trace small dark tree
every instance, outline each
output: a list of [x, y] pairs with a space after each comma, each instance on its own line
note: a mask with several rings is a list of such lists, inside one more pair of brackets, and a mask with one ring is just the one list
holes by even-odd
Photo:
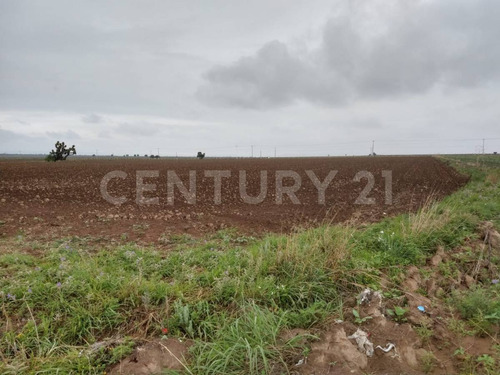
[[197, 154], [197, 158], [199, 159], [203, 159], [205, 157], [205, 153], [199, 152]]
[[46, 161], [53, 161], [55, 162], [61, 160], [61, 161], [66, 160], [69, 155], [75, 155], [76, 153], [75, 144], [71, 147], [67, 147], [64, 142], [60, 142], [58, 140], [55, 145], [55, 150], [52, 150], [46, 158]]

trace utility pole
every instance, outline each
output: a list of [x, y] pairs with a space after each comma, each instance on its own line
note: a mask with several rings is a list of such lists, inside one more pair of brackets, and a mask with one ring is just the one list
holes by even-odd
[[159, 148], [157, 148], [157, 154], [159, 157]]
[[260, 158], [262, 158], [262, 150], [260, 148]]
[[371, 155], [374, 156], [374, 145], [375, 141], [373, 140], [372, 140]]
[[482, 142], [482, 153], [484, 156], [485, 152], [485, 140], [483, 137]]
[[251, 145], [251, 156], [253, 159], [253, 147], [255, 146]]
[[277, 155], [276, 151], [276, 147], [274, 147], [274, 155], [275, 159]]

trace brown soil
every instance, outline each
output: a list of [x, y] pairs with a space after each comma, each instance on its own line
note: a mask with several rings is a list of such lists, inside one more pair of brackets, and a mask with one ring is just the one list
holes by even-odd
[[171, 337], [170, 339], [151, 341], [144, 345], [137, 347], [132, 354], [122, 360], [107, 372], [110, 375], [126, 374], [143, 375], [158, 374], [163, 372], [168, 369], [173, 370], [184, 370], [185, 366], [185, 359], [188, 353], [189, 343], [180, 341]]
[[[258, 234], [271, 231], [288, 231], [299, 224], [305, 226], [324, 221], [340, 222], [350, 220], [359, 222], [376, 221], [386, 216], [415, 210], [432, 195], [438, 199], [464, 185], [467, 179], [432, 157], [376, 157], [257, 159], [206, 159], [202, 160], [184, 159], [75, 159], [51, 164], [40, 160], [0, 160], [0, 235], [7, 237], [22, 233], [36, 239], [48, 239], [71, 235], [153, 242], [175, 233], [201, 234], [228, 227], [237, 227], [244, 233]], [[173, 207], [167, 204], [167, 170], [173, 170], [187, 186], [189, 170], [195, 170], [197, 178], [197, 203], [188, 205], [177, 189]], [[293, 204], [286, 195], [282, 205], [276, 205], [275, 174], [276, 170], [294, 170], [302, 177], [302, 187], [296, 194], [301, 204]], [[145, 179], [145, 183], [156, 183], [157, 190], [144, 196], [160, 198], [158, 205], [140, 205], [136, 203], [136, 170], [159, 170], [159, 178]], [[260, 189], [260, 171], [266, 170], [268, 174], [268, 186], [267, 197], [262, 203], [254, 205], [242, 202], [239, 192], [239, 170], [247, 171], [248, 195], [257, 196]], [[100, 192], [101, 179], [108, 173], [116, 170], [127, 172], [125, 180], [115, 179], [109, 183], [109, 193], [114, 196], [125, 196], [129, 201], [117, 207], [103, 199]], [[305, 170], [312, 170], [322, 182], [331, 169], [339, 171], [326, 191], [326, 205], [318, 204], [317, 190], [306, 174]], [[371, 172], [375, 178], [375, 183], [368, 196], [375, 199], [375, 203], [370, 205], [354, 204], [367, 182], [366, 178], [358, 182], [352, 181], [356, 173], [363, 170]], [[204, 177], [205, 170], [229, 170], [232, 177], [222, 180], [222, 204], [214, 204], [214, 179]], [[385, 180], [382, 176], [382, 170], [392, 170], [393, 204], [385, 204]], [[291, 182], [285, 178], [285, 185]]]
[[[464, 185], [468, 179], [432, 157], [360, 157], [354, 158], [239, 159], [174, 160], [126, 159], [103, 160], [83, 159], [54, 163], [33, 160], [0, 161], [0, 236], [13, 237], [22, 232], [34, 239], [48, 240], [64, 236], [89, 236], [101, 238], [161, 243], [161, 239], [178, 232], [197, 235], [227, 227], [236, 227], [246, 233], [260, 234], [270, 231], [288, 231], [298, 225], [309, 225], [324, 221], [342, 222], [347, 220], [359, 223], [379, 220], [386, 216], [416, 210], [431, 197], [439, 199]], [[306, 333], [315, 334], [320, 339], [311, 343], [311, 350], [306, 359], [301, 352], [288, 365], [291, 374], [361, 374], [388, 375], [411, 374], [459, 374], [462, 359], [453, 353], [459, 348], [464, 348], [470, 356], [494, 353], [494, 344], [498, 344], [498, 331], [479, 338], [450, 331], [448, 323], [454, 317], [442, 300], [454, 289], [468, 289], [498, 274], [498, 269], [482, 257], [470, 264], [463, 264], [459, 273], [450, 277], [440, 273], [440, 264], [452, 261], [453, 254], [440, 249], [423, 269], [409, 268], [398, 285], [383, 280], [388, 289], [401, 288], [402, 297], [387, 299], [374, 298], [358, 307], [355, 298], [345, 301], [345, 321], [325, 323], [320, 330], [283, 332], [283, 337]], [[153, 374], [169, 369], [182, 371], [189, 344], [170, 337], [165, 340], [156, 340], [136, 348], [132, 354], [110, 369], [109, 374]], [[167, 170], [174, 170], [183, 182], [187, 182], [189, 170], [195, 170], [198, 178], [196, 205], [188, 205], [178, 194], [174, 206], [167, 205]], [[302, 177], [303, 185], [296, 195], [302, 204], [293, 204], [286, 196], [282, 206], [275, 203], [275, 174], [276, 170], [294, 170]], [[135, 202], [136, 173], [140, 170], [159, 170], [159, 178], [146, 181], [157, 184], [158, 205], [140, 205]], [[259, 188], [259, 171], [268, 170], [268, 196], [261, 204], [253, 205], [243, 203], [239, 195], [238, 170], [247, 170], [249, 195], [257, 195]], [[114, 180], [108, 185], [111, 195], [127, 197], [128, 201], [120, 206], [114, 206], [103, 199], [100, 192], [100, 183], [105, 174], [115, 170], [127, 172], [127, 178]], [[326, 205], [317, 204], [317, 190], [306, 175], [305, 170], [313, 170], [321, 181], [331, 169], [339, 171], [326, 193]], [[347, 338], [359, 328], [366, 332], [374, 347], [394, 344], [395, 348], [386, 353], [377, 348], [371, 358], [359, 350], [354, 340]], [[376, 180], [369, 196], [375, 199], [375, 205], [359, 205], [355, 203], [367, 181], [353, 182], [354, 174], [364, 170], [371, 172]], [[482, 254], [486, 254], [485, 242], [498, 251], [500, 237], [490, 222], [483, 224], [482, 240], [468, 245]], [[205, 170], [231, 170], [231, 178], [223, 180], [222, 205], [213, 203], [214, 179], [202, 177]], [[381, 170], [391, 170], [393, 181], [393, 204], [384, 204], [385, 186]], [[403, 321], [398, 321], [388, 315], [387, 310], [397, 305], [409, 309]], [[361, 324], [355, 324], [351, 308], [359, 309], [361, 317], [372, 317]], [[420, 331], [425, 327], [431, 331], [430, 337], [424, 339]], [[425, 314], [419, 311], [417, 306], [425, 306]], [[456, 249], [458, 255], [464, 249]]]
[[[484, 223], [482, 230], [487, 241], [472, 241], [467, 245], [478, 253], [476, 258], [458, 264], [454, 258], [460, 258], [464, 248], [458, 248], [446, 253], [441, 249], [429, 260], [427, 265], [419, 269], [413, 266], [407, 269], [401, 284], [395, 285], [385, 280], [386, 288], [401, 288], [402, 296], [389, 299], [371, 293], [372, 298], [359, 305], [357, 297], [346, 301], [344, 308], [345, 321], [335, 321], [325, 324], [323, 328], [312, 332], [302, 331], [298, 334], [315, 333], [320, 339], [311, 343], [311, 352], [300, 366], [294, 366], [297, 374], [312, 375], [370, 374], [377, 375], [423, 374], [460, 374], [466, 357], [455, 351], [462, 348], [470, 359], [482, 355], [495, 355], [500, 333], [498, 326], [491, 332], [479, 331], [476, 336], [469, 336], [467, 324], [461, 320], [464, 330], [451, 330], [449, 324], [452, 319], [460, 319], [459, 315], [453, 313], [444, 302], [444, 298], [450, 295], [451, 290], [473, 288], [476, 283], [490, 282], [491, 278], [498, 275], [498, 268], [479, 255], [491, 245], [496, 257], [500, 251], [497, 240], [499, 236], [490, 223]], [[374, 355], [370, 357], [358, 349], [355, 340], [347, 338], [361, 328], [366, 333], [374, 348]], [[452, 277], [441, 273], [439, 265], [450, 262], [458, 266], [459, 272]], [[386, 309], [394, 309], [394, 306], [404, 306], [407, 311], [405, 315], [399, 319], [390, 316]], [[358, 310], [362, 318], [368, 318], [363, 322], [357, 325], [352, 313], [353, 307]], [[386, 353], [376, 346], [386, 348], [389, 343], [394, 344], [394, 348]], [[418, 306], [424, 306], [425, 312], [419, 311]], [[295, 361], [301, 360], [298, 356]]]

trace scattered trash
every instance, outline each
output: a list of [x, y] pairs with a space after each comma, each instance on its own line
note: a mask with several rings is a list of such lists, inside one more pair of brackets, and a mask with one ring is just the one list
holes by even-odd
[[357, 330], [353, 335], [349, 336], [348, 335], [348, 339], [355, 339], [358, 346], [358, 350], [363, 353], [365, 353], [368, 357], [372, 357], [374, 353], [374, 350], [373, 343], [368, 340], [368, 334], [362, 330], [361, 329], [357, 329]]
[[369, 302], [369, 297], [371, 293], [371, 290], [368, 288], [364, 290], [358, 295], [358, 304], [362, 304], [365, 302]]
[[396, 347], [395, 346], [393, 343], [388, 343], [385, 348], [384, 348], [379, 345], [375, 348], [378, 349], [379, 349], [386, 353], [387, 353]]
[[420, 305], [416, 307], [418, 308], [418, 310], [424, 313], [425, 313], [425, 307]]
[[305, 360], [304, 359], [300, 359], [295, 365], [296, 366], [302, 366], [300, 365], [304, 364]]
[[382, 295], [379, 291], [374, 291], [368, 288], [366, 288], [358, 295], [357, 299], [359, 304], [369, 303], [372, 299], [378, 298], [380, 304], [382, 300]]
[[340, 319], [338, 319], [334, 321], [336, 322], [334, 323], [338, 324], [342, 324], [344, 321]]
[[498, 284], [500, 281], [499, 279], [493, 279], [492, 282], [492, 284]]

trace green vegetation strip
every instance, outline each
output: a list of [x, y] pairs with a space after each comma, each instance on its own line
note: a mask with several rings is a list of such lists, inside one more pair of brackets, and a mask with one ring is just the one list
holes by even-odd
[[[241, 236], [235, 231], [227, 230], [205, 239], [175, 237], [176, 249], [169, 252], [160, 252], [152, 247], [141, 247], [134, 244], [100, 247], [84, 238], [71, 238], [48, 244], [27, 241], [20, 235], [14, 243], [9, 239], [3, 239], [2, 248], [7, 249], [0, 257], [0, 339], [1, 373], [102, 374], [105, 369], [130, 352], [138, 338], [167, 336], [193, 340], [189, 370], [196, 374], [259, 374], [286, 370], [287, 356], [307, 349], [299, 340], [284, 342], [278, 338], [283, 329], [312, 327], [331, 315], [341, 317], [343, 297], [355, 294], [362, 287], [380, 288], [378, 283], [382, 273], [395, 276], [402, 272], [402, 265], [420, 265], [441, 246], [448, 250], [478, 236], [477, 226], [488, 219], [498, 228], [500, 223], [499, 159], [494, 157], [481, 164], [466, 157], [445, 157], [445, 161], [471, 176], [471, 182], [464, 188], [439, 203], [428, 202], [419, 212], [387, 219], [358, 229], [344, 225], [324, 226], [289, 235], [275, 235], [260, 239]], [[483, 301], [498, 301], [498, 284], [488, 289], [472, 291], [470, 295], [456, 295], [454, 301], [465, 318], [476, 319], [487, 314], [492, 325], [500, 321], [500, 305]], [[117, 343], [101, 350], [89, 350], [92, 344], [113, 337]]]

